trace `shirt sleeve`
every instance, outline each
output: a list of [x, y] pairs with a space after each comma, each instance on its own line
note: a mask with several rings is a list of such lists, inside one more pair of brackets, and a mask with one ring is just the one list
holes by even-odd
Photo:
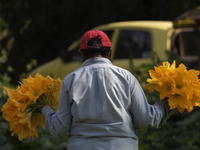
[[133, 124], [139, 127], [143, 127], [147, 126], [158, 127], [163, 124], [163, 123], [166, 119], [168, 115], [168, 108], [166, 102], [166, 100], [160, 100], [152, 105], [149, 104], [143, 90], [140, 85], [136, 78], [133, 76], [132, 76], [130, 81], [131, 87], [131, 114], [133, 118]]
[[49, 105], [44, 106], [42, 109], [42, 113], [46, 119], [46, 129], [50, 134], [55, 135], [65, 135], [69, 132], [71, 125], [71, 117], [72, 119], [71, 112], [71, 106], [69, 102], [69, 98], [67, 93], [64, 88], [64, 84], [63, 83], [60, 91], [59, 102], [59, 103], [57, 111], [55, 113]]

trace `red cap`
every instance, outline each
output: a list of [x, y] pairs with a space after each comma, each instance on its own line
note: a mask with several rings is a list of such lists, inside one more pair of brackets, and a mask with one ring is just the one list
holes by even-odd
[[111, 49], [112, 45], [111, 47], [111, 43], [108, 37], [103, 31], [97, 30], [92, 30], [87, 32], [83, 35], [80, 46], [80, 50], [85, 49], [91, 48], [90, 47], [87, 43], [90, 39], [95, 37], [99, 36], [99, 39], [100, 37], [102, 43], [101, 46], [102, 47], [110, 47]]

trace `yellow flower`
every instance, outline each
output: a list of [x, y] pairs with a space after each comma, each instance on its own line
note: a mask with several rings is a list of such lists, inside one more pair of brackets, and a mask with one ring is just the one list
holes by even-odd
[[195, 90], [194, 88], [193, 97], [191, 101], [191, 103], [195, 106], [200, 106], [200, 89], [196, 88]]
[[14, 104], [16, 104], [14, 100], [14, 103], [13, 100], [9, 98], [8, 97], [7, 103], [6, 103], [2, 106], [2, 110], [4, 113], [3, 114], [3, 118], [8, 121], [12, 121], [14, 115], [15, 117], [19, 111], [20, 113], [20, 111], [19, 107]]
[[174, 78], [168, 77], [162, 77], [160, 78], [159, 78], [158, 82], [158, 86], [155, 87], [155, 91], [156, 89], [160, 94], [160, 99], [164, 99], [166, 97], [170, 97], [168, 96], [172, 93], [174, 93], [174, 89], [176, 85], [174, 80], [172, 79]]
[[170, 108], [170, 109], [174, 109], [176, 108], [180, 111], [178, 112], [183, 112], [186, 108], [189, 113], [193, 110], [194, 106], [200, 106], [200, 84], [198, 74], [199, 76], [200, 72], [194, 69], [188, 70], [187, 69], [184, 64], [180, 64], [176, 69], [176, 65], [175, 60], [171, 66], [168, 62], [163, 62], [163, 65], [162, 65], [158, 67], [154, 67], [155, 71], [153, 70], [149, 70], [149, 74], [151, 78], [152, 79], [148, 78], [147, 80], [148, 84], [147, 83], [146, 88], [150, 90], [151, 93], [155, 90], [159, 92], [160, 99], [164, 99], [166, 97], [170, 98], [168, 100]]
[[193, 94], [194, 88], [192, 85], [188, 84], [188, 82], [186, 78], [187, 73], [185, 72], [178, 72], [176, 76], [174, 76], [175, 84], [176, 82], [176, 88], [175, 86], [174, 91], [175, 93], [183, 95], [186, 94], [187, 98], [190, 99], [191, 99]]
[[35, 76], [35, 78], [33, 78], [30, 76], [29, 78], [25, 79], [24, 80], [24, 85], [29, 89], [23, 94], [26, 95], [33, 101], [36, 102], [36, 100], [40, 97], [38, 96], [42, 95], [45, 91], [46, 86], [45, 88], [43, 87], [47, 85], [43, 85], [44, 81], [45, 78], [40, 75], [37, 73]]
[[188, 112], [191, 112], [193, 110], [193, 106], [190, 100], [189, 101], [185, 95], [177, 94], [173, 94], [175, 95], [170, 95], [168, 100], [170, 108], [171, 109], [172, 109], [178, 108], [179, 112], [180, 112], [182, 113], [186, 108]]
[[52, 79], [49, 75], [45, 78], [41, 75], [38, 72], [35, 76], [35, 78], [30, 76], [28, 78], [24, 79], [24, 83], [20, 83], [20, 86], [15, 90], [5, 87], [4, 88], [7, 92], [8, 98], [6, 103], [2, 106], [3, 116], [4, 119], [9, 122], [10, 127], [10, 131], [12, 131], [11, 135], [17, 134], [20, 141], [27, 137], [34, 139], [34, 136], [38, 138], [37, 127], [38, 126], [42, 126], [45, 130], [45, 119], [43, 115], [39, 113], [36, 113], [36, 109], [40, 107], [47, 102], [51, 105], [52, 109], [56, 111], [58, 106], [59, 100], [59, 94], [62, 82], [59, 78], [56, 80]]

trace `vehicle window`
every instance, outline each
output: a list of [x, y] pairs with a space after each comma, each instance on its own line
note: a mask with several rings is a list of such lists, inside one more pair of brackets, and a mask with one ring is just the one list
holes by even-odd
[[[70, 52], [71, 60], [72, 61], [81, 61], [82, 59], [81, 60], [81, 55], [78, 50], [80, 45], [79, 45], [75, 48], [73, 48], [75, 49]], [[110, 31], [104, 31], [104, 32], [108, 37], [111, 41], [111, 37], [113, 33], [113, 30], [108, 30]]]
[[199, 55], [200, 47], [200, 31], [196, 31], [192, 32], [183, 32], [178, 35], [175, 41], [175, 45], [176, 51], [179, 55], [187, 56], [188, 55], [197, 55], [197, 56]]
[[122, 30], [120, 33], [118, 40], [117, 45], [115, 52], [114, 58], [117, 59], [131, 58], [129, 57], [131, 56], [134, 58], [149, 58], [151, 54], [152, 44], [151, 37], [150, 33], [144, 31], [130, 30]]

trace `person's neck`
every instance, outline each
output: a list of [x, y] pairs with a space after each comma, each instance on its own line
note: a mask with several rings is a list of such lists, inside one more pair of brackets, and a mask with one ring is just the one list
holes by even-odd
[[103, 55], [98, 55], [94, 57], [88, 57], [90, 58], [83, 59], [83, 62], [87, 60], [88, 59], [98, 57], [106, 58], [109, 59], [109, 58], [101, 56]]
[[[96, 55], [98, 56], [94, 56], [97, 57], [104, 57], [101, 55]], [[93, 56], [92, 58], [94, 58]]]

